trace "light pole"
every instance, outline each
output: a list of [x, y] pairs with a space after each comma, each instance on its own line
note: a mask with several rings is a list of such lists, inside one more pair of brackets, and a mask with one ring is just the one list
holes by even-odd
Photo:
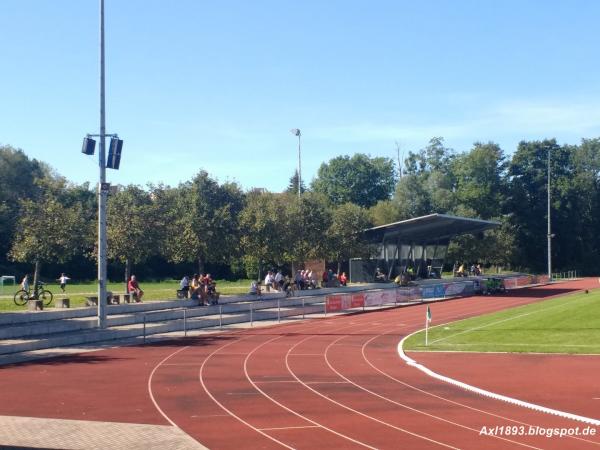
[[298, 196], [300, 199], [301, 193], [301, 133], [300, 129], [295, 128], [290, 130], [292, 134], [293, 134], [298, 137]]
[[[106, 206], [110, 185], [106, 181], [106, 168], [119, 169], [122, 145], [123, 141], [115, 134], [106, 134], [105, 117], [105, 57], [104, 34], [104, 0], [100, 0], [100, 128], [100, 134], [88, 134], [83, 142], [82, 153], [89, 155], [94, 155], [95, 142], [91, 137], [99, 137], [99, 182], [97, 190], [98, 198], [98, 267], [97, 271], [98, 281], [98, 328], [106, 328], [106, 315], [107, 293], [106, 289], [107, 273], [107, 253]], [[107, 165], [106, 150], [106, 136], [112, 137]]]
[[551, 230], [551, 150], [549, 146], [547, 157], [547, 259], [548, 275], [549, 281], [552, 281], [552, 271], [551, 248], [552, 235]]
[[98, 187], [98, 324], [99, 328], [106, 328], [106, 283], [107, 261], [106, 216], [107, 189], [105, 189], [106, 184], [105, 151], [106, 130], [105, 123], [105, 54], [104, 31], [104, 0], [100, 0], [100, 136], [99, 155], [100, 183]]

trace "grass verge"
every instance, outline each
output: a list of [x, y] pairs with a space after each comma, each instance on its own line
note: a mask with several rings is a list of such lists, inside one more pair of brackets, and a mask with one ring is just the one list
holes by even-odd
[[[518, 352], [590, 354], [600, 354], [600, 290], [594, 290], [587, 294], [581, 293], [565, 296], [534, 304], [513, 308], [498, 312], [442, 325], [429, 327], [429, 345], [425, 347], [425, 331], [419, 332], [405, 341], [403, 350], [428, 351], [497, 352]], [[435, 310], [432, 318], [435, 322]]]
[[[85, 306], [85, 296], [97, 296], [97, 284], [94, 282], [86, 283], [68, 284], [64, 296], [61, 292], [59, 284], [50, 283], [44, 286], [54, 294], [54, 299], [62, 297], [68, 297], [72, 307]], [[172, 300], [176, 298], [176, 290], [180, 288], [178, 279], [158, 282], [140, 282], [140, 286], [144, 291], [144, 301], [151, 300]], [[233, 281], [217, 280], [217, 290], [223, 295], [241, 295], [249, 291], [250, 284], [250, 280], [241, 280]], [[28, 309], [26, 306], [18, 306], [13, 303], [13, 294], [14, 294], [12, 286], [4, 286], [4, 295], [0, 295], [0, 311], [15, 311]], [[125, 283], [108, 283], [107, 290], [116, 293], [125, 293]], [[21, 289], [17, 284], [14, 290]], [[54, 303], [48, 307], [52, 308]]]

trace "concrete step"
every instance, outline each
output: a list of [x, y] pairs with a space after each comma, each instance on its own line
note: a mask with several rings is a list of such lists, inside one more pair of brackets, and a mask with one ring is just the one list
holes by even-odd
[[3, 326], [0, 330], [0, 340], [25, 338], [40, 335], [47, 335], [55, 333], [68, 332], [74, 332], [82, 330], [96, 328], [97, 326], [97, 320], [92, 317], [80, 317], [82, 318], [59, 319], [42, 321], [38, 322], [33, 322], [29, 324], [22, 324]]

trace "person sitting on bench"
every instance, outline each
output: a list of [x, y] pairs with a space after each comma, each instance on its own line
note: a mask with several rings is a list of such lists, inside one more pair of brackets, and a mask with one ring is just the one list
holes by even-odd
[[379, 269], [381, 268], [377, 268], [374, 277], [376, 282], [381, 282], [386, 281], [386, 275]]
[[138, 283], [135, 275], [131, 275], [131, 277], [128, 283], [127, 287], [128, 293], [134, 297], [138, 302], [142, 302], [142, 298], [144, 294], [143, 289], [142, 291]]

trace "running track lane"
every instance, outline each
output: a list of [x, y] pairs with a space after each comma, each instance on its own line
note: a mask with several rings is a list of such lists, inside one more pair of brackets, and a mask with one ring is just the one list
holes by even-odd
[[[414, 369], [398, 363], [395, 346], [402, 336], [422, 325], [422, 308], [410, 308], [313, 322], [308, 324], [271, 328], [216, 351], [203, 360], [198, 382], [227, 416], [259, 436], [256, 447], [312, 447], [316, 446], [394, 448], [400, 445], [410, 448], [482, 448], [510, 448], [530, 446], [545, 448], [597, 448], [599, 443], [578, 439], [517, 437], [492, 438], [478, 435], [481, 427], [500, 425], [571, 427], [581, 424], [477, 396], [428, 378]], [[471, 298], [436, 305], [436, 319], [443, 322], [529, 302], [536, 298], [529, 290], [525, 297]], [[173, 396], [158, 400], [164, 410], [185, 430], [212, 448], [232, 448], [231, 435], [221, 431], [230, 428], [221, 422], [219, 426], [189, 428], [177, 407], [169, 404], [178, 401]], [[159, 385], [168, 384], [169, 373], [164, 373]], [[174, 359], [188, 358], [181, 351]], [[244, 446], [255, 447], [244, 440]], [[188, 381], [193, 383], [193, 372]]]
[[[395, 346], [402, 337], [423, 326], [424, 306], [293, 323], [285, 325], [145, 346], [113, 349], [39, 362], [0, 367], [0, 414], [159, 424], [174, 423], [210, 448], [321, 448], [326, 446], [338, 448], [448, 448], [523, 448], [527, 445], [540, 448], [598, 448], [598, 437], [594, 442], [572, 439], [517, 437], [493, 438], [479, 435], [480, 426], [511, 425], [576, 426], [580, 424], [475, 395], [432, 379], [399, 360]], [[518, 291], [501, 298], [475, 297], [432, 305], [437, 324], [508, 307], [538, 301], [553, 294], [583, 287], [575, 282], [544, 288]], [[527, 374], [506, 371], [514, 380]]]

